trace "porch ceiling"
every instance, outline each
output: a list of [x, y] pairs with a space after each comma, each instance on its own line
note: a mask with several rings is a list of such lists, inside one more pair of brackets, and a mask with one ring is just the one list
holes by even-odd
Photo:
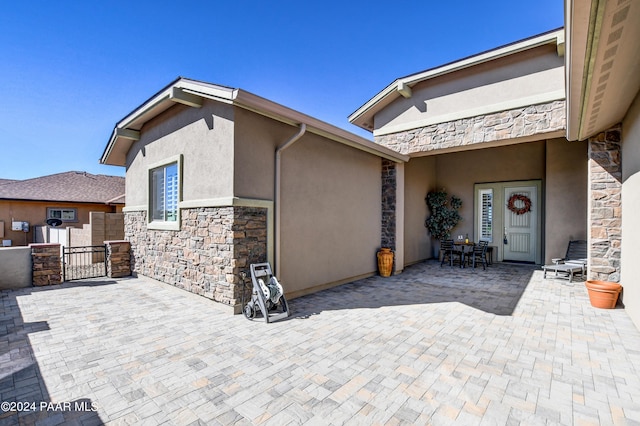
[[567, 139], [572, 140], [583, 140], [621, 122], [640, 88], [640, 11], [640, 2], [633, 0], [608, 1], [604, 0], [568, 0], [566, 4], [566, 65], [565, 69], [567, 85]]

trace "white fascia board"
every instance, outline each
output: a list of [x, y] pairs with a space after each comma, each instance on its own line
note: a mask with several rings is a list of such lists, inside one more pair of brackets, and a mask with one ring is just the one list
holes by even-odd
[[348, 117], [348, 121], [352, 123], [372, 109], [377, 106], [379, 102], [396, 92], [398, 87], [400, 83], [400, 79], [396, 79], [384, 89], [373, 97], [366, 103], [354, 112]]
[[[185, 94], [230, 102], [232, 98], [234, 89], [186, 79], [179, 79], [174, 83], [167, 87], [135, 110], [118, 123], [116, 127], [123, 128], [131, 128], [137, 130], [141, 128], [143, 124], [175, 104], [175, 102], [182, 103], [187, 99], [186, 95], [180, 98], [179, 91]], [[188, 98], [195, 106], [198, 102], [193, 98]]]
[[420, 82], [457, 71], [538, 47], [553, 43], [559, 45], [564, 43], [564, 28], [505, 46], [457, 61], [435, 68], [401, 78], [397, 79], [383, 90], [349, 116], [349, 121], [353, 122], [376, 107], [379, 102], [390, 96], [398, 97], [401, 94], [398, 89], [404, 87], [410, 87]]
[[[120, 121], [117, 125], [101, 159], [101, 163], [106, 164], [114, 145], [123, 139], [121, 129], [132, 130], [139, 130], [144, 123], [175, 104], [176, 89], [185, 94], [214, 100], [243, 108], [296, 127], [303, 122], [307, 125], [308, 131], [373, 154], [398, 162], [406, 162], [410, 158], [366, 139], [297, 111], [240, 89], [235, 89], [187, 79], [180, 79], [164, 89]], [[194, 98], [189, 97], [190, 103], [197, 103]], [[132, 143], [128, 138], [127, 143]]]

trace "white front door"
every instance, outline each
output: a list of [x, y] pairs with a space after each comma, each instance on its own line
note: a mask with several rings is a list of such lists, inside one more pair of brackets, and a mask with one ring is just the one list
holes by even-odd
[[[531, 262], [536, 262], [538, 226], [538, 216], [540, 209], [538, 198], [537, 186], [524, 186], [520, 187], [504, 187], [504, 207], [503, 260], [508, 261]], [[519, 214], [509, 209], [509, 201], [513, 195], [521, 195], [530, 200], [530, 211]], [[514, 199], [513, 206], [516, 209], [522, 209], [525, 205], [525, 201], [518, 199]]]

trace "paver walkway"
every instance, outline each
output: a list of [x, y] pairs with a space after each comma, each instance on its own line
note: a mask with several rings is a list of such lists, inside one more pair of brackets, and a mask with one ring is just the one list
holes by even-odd
[[[403, 274], [387, 279], [375, 277], [290, 301], [294, 317], [271, 325], [225, 314], [211, 301], [145, 278], [73, 283], [51, 288], [35, 288], [2, 292], [0, 335], [0, 400], [16, 402], [21, 411], [0, 412], [0, 424], [136, 424], [267, 424], [443, 424], [640, 424], [640, 336], [624, 309], [600, 310], [591, 307], [582, 282], [543, 280], [541, 271], [530, 266], [495, 264], [486, 271], [443, 267], [433, 261], [409, 267]], [[25, 411], [28, 407], [17, 402], [36, 403], [34, 412]]]

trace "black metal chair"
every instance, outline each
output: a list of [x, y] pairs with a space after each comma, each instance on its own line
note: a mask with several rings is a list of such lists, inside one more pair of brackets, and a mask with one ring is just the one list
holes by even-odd
[[482, 262], [483, 270], [487, 270], [486, 269], [487, 264], [488, 266], [487, 255], [486, 256], [488, 246], [488, 242], [482, 240], [473, 246], [473, 250], [470, 254], [470, 262], [475, 269], [476, 263], [478, 261]]
[[442, 240], [440, 244], [440, 251], [442, 255], [441, 267], [447, 260], [452, 268], [454, 261], [454, 259], [457, 255], [460, 265], [462, 262], [462, 254], [454, 245], [453, 240]]

